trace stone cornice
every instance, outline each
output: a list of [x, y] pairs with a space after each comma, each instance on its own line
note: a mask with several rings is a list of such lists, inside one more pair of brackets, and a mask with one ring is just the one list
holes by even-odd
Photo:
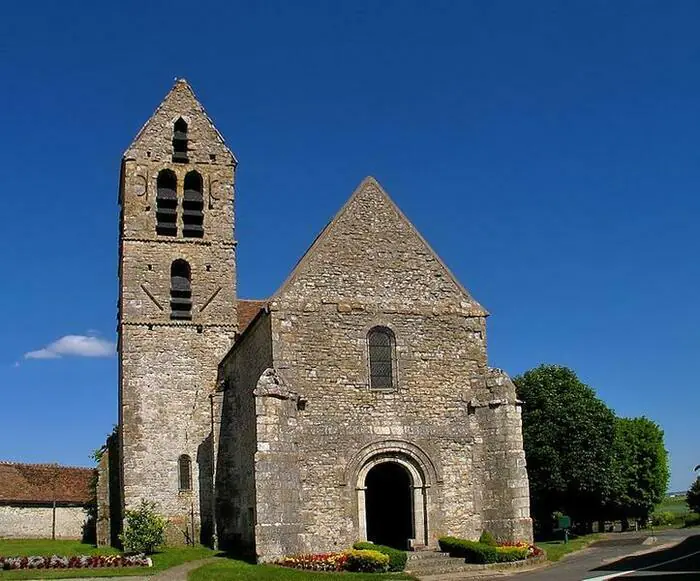
[[224, 241], [208, 241], [196, 239], [162, 238], [143, 238], [123, 236], [121, 240], [125, 242], [154, 243], [178, 244], [208, 246], [219, 246], [225, 248], [235, 248], [239, 242], [236, 240], [226, 242]]

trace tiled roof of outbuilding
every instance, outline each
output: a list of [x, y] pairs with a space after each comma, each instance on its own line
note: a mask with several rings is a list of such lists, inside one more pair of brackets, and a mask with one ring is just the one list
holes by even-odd
[[57, 502], [62, 503], [87, 504], [90, 500], [90, 483], [94, 470], [89, 468], [69, 467], [52, 464], [26, 464], [0, 461], [0, 503], [29, 503], [36, 504]]

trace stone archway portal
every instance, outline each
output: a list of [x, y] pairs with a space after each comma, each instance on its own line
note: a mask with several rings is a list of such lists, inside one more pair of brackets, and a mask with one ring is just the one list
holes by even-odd
[[360, 536], [360, 540], [368, 540], [402, 549], [408, 549], [410, 544], [421, 546], [427, 544], [426, 484], [420, 470], [409, 460], [399, 456], [388, 456], [378, 455], [366, 462], [359, 472], [357, 482]]

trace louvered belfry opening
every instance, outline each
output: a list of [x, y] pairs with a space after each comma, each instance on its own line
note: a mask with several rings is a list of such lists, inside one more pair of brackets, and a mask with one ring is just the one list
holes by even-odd
[[394, 387], [393, 368], [394, 336], [390, 329], [383, 327], [375, 327], [369, 331], [368, 336], [370, 376], [370, 389], [390, 389]]
[[173, 152], [172, 161], [178, 163], [186, 163], [189, 161], [187, 156], [188, 144], [188, 126], [185, 120], [181, 118], [179, 118], [174, 125], [172, 144], [173, 146]]
[[190, 320], [192, 316], [191, 270], [189, 265], [185, 260], [179, 259], [173, 262], [171, 266], [171, 297], [170, 301], [171, 309], [171, 319], [182, 320]]
[[177, 233], [177, 179], [175, 174], [170, 170], [165, 169], [158, 174], [157, 183], [156, 206], [156, 232], [160, 235], [175, 236]]
[[197, 171], [190, 171], [185, 177], [184, 186], [183, 209], [183, 237], [202, 238], [204, 233], [203, 224], [203, 182], [202, 177]]

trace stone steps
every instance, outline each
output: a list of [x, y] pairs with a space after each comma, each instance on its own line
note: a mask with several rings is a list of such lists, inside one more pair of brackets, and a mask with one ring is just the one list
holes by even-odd
[[444, 553], [437, 551], [418, 551], [409, 553], [406, 567], [406, 571], [416, 576], [420, 577], [432, 575], [455, 573], [466, 571], [473, 570], [473, 565], [466, 564], [463, 558], [456, 558], [450, 557], [448, 553]]

